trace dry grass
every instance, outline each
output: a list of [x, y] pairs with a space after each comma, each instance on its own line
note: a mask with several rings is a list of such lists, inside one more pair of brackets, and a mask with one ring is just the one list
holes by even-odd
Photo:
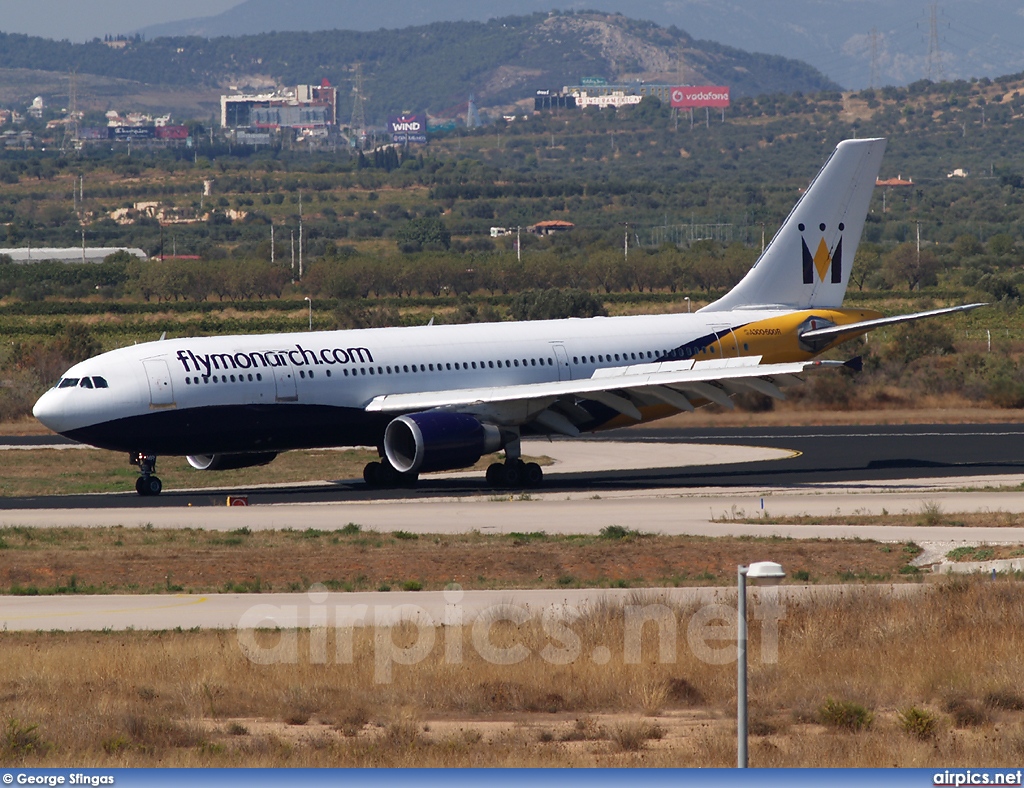
[[[496, 665], [480, 659], [470, 631], [437, 630], [435, 646], [417, 665], [394, 664], [390, 683], [375, 683], [376, 642], [372, 631], [354, 631], [352, 663], [310, 664], [308, 633], [298, 632], [300, 658], [296, 664], [257, 665], [246, 660], [231, 632], [3, 634], [4, 659], [0, 666], [0, 722], [8, 733], [1, 760], [16, 765], [148, 766], [152, 765], [267, 766], [730, 766], [735, 761], [735, 665], [704, 663], [687, 646], [687, 627], [694, 610], [677, 610], [676, 660], [658, 662], [658, 630], [647, 625], [641, 664], [625, 664], [623, 614], [609, 606], [571, 624], [580, 645], [574, 659], [542, 659], [543, 647], [567, 648], [570, 641], [554, 637], [537, 622], [495, 624], [489, 638], [495, 646], [524, 645], [529, 655], [516, 664]], [[791, 605], [781, 623], [778, 663], [762, 662], [759, 625], [752, 626], [750, 648], [751, 766], [827, 766], [1010, 767], [1024, 758], [1024, 715], [1016, 689], [1024, 667], [1024, 585], [959, 580], [905, 602], [881, 595]], [[872, 725], [823, 727], [819, 713], [831, 701], [835, 708], [864, 709]], [[418, 633], [406, 624], [386, 633], [397, 647], [409, 647]], [[644, 717], [653, 689], [658, 686], [659, 716]], [[461, 661], [445, 660], [446, 644], [461, 644]], [[603, 666], [590, 657], [600, 645], [611, 651]], [[268, 646], [283, 634], [266, 632]]]
[[[540, 533], [431, 535], [413, 530], [381, 534], [338, 522], [338, 530], [206, 531], [199, 529], [0, 527], [0, 592], [18, 594], [79, 593], [178, 593], [302, 591], [317, 581], [336, 591], [375, 590], [383, 587], [436, 590], [456, 581], [465, 588], [641, 587], [733, 584], [736, 567], [768, 552], [790, 569], [798, 582], [899, 581], [917, 578], [906, 566], [920, 551], [916, 545], [888, 545], [868, 541], [723, 538], [680, 536], [559, 536]], [[663, 687], [649, 687], [647, 708], [657, 709]], [[671, 696], [678, 688], [663, 688]]]

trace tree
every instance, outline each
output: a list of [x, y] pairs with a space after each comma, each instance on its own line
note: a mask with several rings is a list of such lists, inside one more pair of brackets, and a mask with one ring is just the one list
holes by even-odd
[[926, 249], [918, 252], [914, 244], [906, 243], [898, 246], [884, 257], [885, 278], [891, 286], [904, 281], [911, 291], [921, 287], [935, 284], [937, 280], [938, 262], [931, 250]]
[[590, 293], [578, 290], [562, 290], [551, 288], [543, 291], [528, 291], [520, 294], [513, 299], [509, 307], [510, 313], [515, 320], [534, 320], [557, 319], [573, 317], [583, 317], [606, 316], [607, 312], [600, 300]]
[[395, 236], [400, 250], [408, 253], [417, 252], [425, 249], [435, 251], [449, 249], [451, 244], [451, 234], [442, 220], [436, 217], [419, 217], [408, 222], [397, 231]]

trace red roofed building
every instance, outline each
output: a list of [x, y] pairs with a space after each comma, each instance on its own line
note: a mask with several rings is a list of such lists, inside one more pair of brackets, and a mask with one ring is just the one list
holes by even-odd
[[528, 232], [537, 235], [549, 235], [553, 233], [570, 231], [574, 228], [574, 224], [567, 221], [553, 220], [539, 222], [527, 228]]
[[876, 179], [876, 186], [887, 187], [905, 187], [912, 186], [913, 184], [912, 178], [905, 180], [902, 179], [902, 175], [900, 173], [896, 178], [884, 179]]

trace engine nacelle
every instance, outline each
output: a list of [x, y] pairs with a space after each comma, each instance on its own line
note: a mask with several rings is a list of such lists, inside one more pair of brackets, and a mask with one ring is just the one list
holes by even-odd
[[277, 452], [264, 452], [260, 453], [215, 454], [201, 455], [188, 455], [186, 458], [191, 467], [204, 471], [218, 471], [229, 470], [266, 465], [276, 458]]
[[385, 430], [384, 447], [388, 461], [399, 473], [417, 473], [457, 469], [474, 465], [484, 454], [499, 450], [502, 445], [501, 433], [496, 426], [483, 424], [471, 415], [441, 411], [429, 411], [401, 416], [392, 421]]

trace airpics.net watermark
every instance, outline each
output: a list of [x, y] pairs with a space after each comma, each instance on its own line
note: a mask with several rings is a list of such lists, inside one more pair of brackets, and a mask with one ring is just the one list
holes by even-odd
[[[640, 664], [645, 656], [645, 634], [649, 661], [654, 650], [657, 663], [674, 664], [679, 658], [681, 628], [685, 625], [685, 645], [698, 660], [719, 666], [736, 661], [737, 608], [716, 602], [683, 609], [658, 602], [617, 605], [603, 613], [604, 617], [621, 616], [621, 627], [603, 627], [622, 642], [590, 646], [587, 654], [579, 630], [587, 624], [587, 610], [566, 604], [537, 607], [506, 602], [468, 611], [462, 587], [452, 584], [443, 592], [443, 609], [436, 615], [417, 604], [328, 604], [329, 594], [325, 586], [316, 583], [307, 594], [308, 603], [290, 605], [256, 604], [245, 611], [238, 622], [237, 637], [242, 652], [251, 662], [262, 665], [296, 664], [307, 659], [310, 664], [353, 664], [356, 629], [372, 629], [373, 675], [374, 683], [390, 683], [395, 665], [409, 666], [421, 663], [437, 651], [446, 664], [462, 664], [467, 646], [486, 662], [496, 665], [515, 665], [535, 655], [548, 664], [565, 665], [587, 658], [597, 665], [607, 665], [614, 656], [612, 648], [620, 646], [623, 664]], [[753, 601], [749, 608], [752, 633], [756, 631], [761, 663], [774, 665], [778, 660], [779, 624], [785, 617], [785, 608], [774, 595], [766, 594]], [[545, 641], [532, 647], [507, 635], [508, 624], [521, 628], [535, 620]], [[309, 628], [308, 647], [300, 649], [299, 629]], [[501, 646], [493, 636], [497, 627], [506, 627]], [[328, 648], [333, 633], [334, 649]]]

